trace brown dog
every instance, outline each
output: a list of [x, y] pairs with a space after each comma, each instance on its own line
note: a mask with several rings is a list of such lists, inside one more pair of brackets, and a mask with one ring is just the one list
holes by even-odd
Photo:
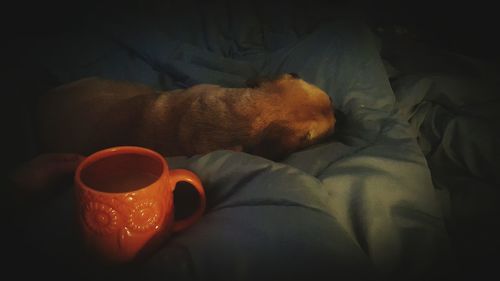
[[272, 159], [279, 159], [294, 151], [316, 143], [333, 132], [335, 121], [333, 105], [327, 94], [317, 87], [308, 83], [292, 74], [284, 74], [275, 79], [261, 81], [249, 88], [226, 88], [215, 85], [203, 84], [186, 89], [163, 92], [158, 92], [146, 86], [125, 82], [105, 80], [97, 78], [87, 78], [58, 87], [40, 99], [38, 115], [39, 138], [44, 152], [67, 152], [87, 154], [106, 147], [121, 145], [137, 145], [151, 148], [167, 156], [188, 155], [201, 154], [220, 149], [227, 149], [246, 152]]

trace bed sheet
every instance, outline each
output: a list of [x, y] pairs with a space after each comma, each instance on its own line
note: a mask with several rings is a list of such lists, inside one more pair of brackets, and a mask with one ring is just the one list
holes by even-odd
[[[446, 225], [457, 261], [463, 274], [470, 277], [481, 275], [496, 274], [493, 265], [497, 259], [497, 254], [500, 249], [500, 224], [497, 218], [500, 213], [500, 180], [498, 172], [500, 168], [499, 160], [500, 126], [498, 122], [500, 115], [498, 111], [500, 86], [498, 80], [500, 76], [499, 67], [482, 60], [434, 49], [431, 56], [428, 52], [417, 52], [411, 68], [406, 67], [392, 82], [401, 116], [408, 119], [415, 132], [421, 149], [426, 157], [432, 176], [433, 183], [445, 216]], [[397, 60], [394, 68], [402, 68], [398, 65], [411, 65]]]

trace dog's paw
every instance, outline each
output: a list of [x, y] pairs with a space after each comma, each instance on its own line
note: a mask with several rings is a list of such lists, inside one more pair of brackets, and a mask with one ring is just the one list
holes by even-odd
[[71, 178], [78, 165], [85, 157], [77, 154], [57, 153], [51, 153], [49, 154], [42, 154], [23, 164], [14, 171], [11, 176], [11, 179], [19, 190], [25, 193], [31, 194], [44, 192], [51, 188], [54, 185]]

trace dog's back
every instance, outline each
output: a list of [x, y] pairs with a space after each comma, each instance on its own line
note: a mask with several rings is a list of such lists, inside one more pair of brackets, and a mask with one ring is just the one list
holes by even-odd
[[126, 132], [122, 128], [124, 124], [132, 126], [141, 112], [141, 108], [147, 100], [146, 96], [154, 94], [154, 90], [145, 86], [131, 83], [106, 80], [93, 77], [76, 81], [56, 88], [40, 98], [38, 109], [38, 135], [43, 150], [54, 152], [71, 152], [90, 153], [88, 146], [92, 143], [102, 143], [102, 148], [113, 142], [110, 136], [119, 135], [125, 137]]

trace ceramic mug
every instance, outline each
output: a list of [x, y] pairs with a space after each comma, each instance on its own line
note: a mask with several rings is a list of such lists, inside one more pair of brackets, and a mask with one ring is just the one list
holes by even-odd
[[[206, 203], [205, 192], [199, 178], [192, 172], [182, 169], [176, 169], [170, 170], [164, 157], [155, 151], [145, 148], [133, 146], [119, 146], [99, 151], [85, 158], [77, 168], [75, 175], [78, 220], [82, 231], [83, 242], [92, 254], [96, 254], [104, 261], [115, 263], [129, 262], [150, 252], [173, 232], [181, 231], [196, 222], [203, 214]], [[174, 220], [174, 198], [173, 193], [178, 182], [187, 182], [195, 188], [199, 196], [199, 203], [197, 209], [190, 217], [180, 220]]]

